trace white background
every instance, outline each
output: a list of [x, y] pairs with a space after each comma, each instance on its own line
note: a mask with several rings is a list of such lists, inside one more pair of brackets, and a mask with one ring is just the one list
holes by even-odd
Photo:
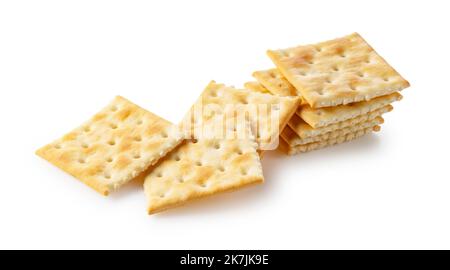
[[[425, 1], [421, 4], [410, 1], [220, 1], [0, 1], [0, 51], [1, 135], [0, 146], [0, 248], [59, 248], [232, 249], [413, 249], [450, 248], [450, 193], [448, 120], [450, 103], [449, 84], [450, 10], [445, 1]], [[153, 216], [146, 215], [146, 202], [141, 186], [132, 183], [109, 197], [103, 197], [34, 154], [35, 150], [83, 122], [119, 94], [173, 122], [178, 122], [210, 80], [238, 86], [251, 79], [250, 74], [255, 70], [272, 67], [265, 50], [321, 41], [347, 35], [357, 31], [411, 83], [411, 87], [403, 91], [404, 99], [394, 105], [394, 111], [386, 116], [381, 132], [347, 144], [292, 157], [275, 152], [267, 153], [263, 161], [266, 184], [203, 200]]]

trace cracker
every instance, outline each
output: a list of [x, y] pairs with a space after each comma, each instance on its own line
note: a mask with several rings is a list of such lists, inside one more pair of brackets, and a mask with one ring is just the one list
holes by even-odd
[[247, 82], [244, 84], [244, 88], [257, 92], [263, 93], [267, 94], [270, 93], [265, 87], [258, 82], [254, 81], [249, 81], [251, 82]]
[[372, 48], [359, 34], [354, 33], [341, 38], [312, 45], [308, 45], [279, 50], [269, 50], [267, 54], [287, 80], [297, 89], [301, 92], [303, 98], [314, 108], [333, 106], [366, 100], [396, 92], [408, 87], [409, 83], [380, 56]]
[[382, 117], [378, 116], [373, 119], [359, 123], [358, 124], [339, 129], [312, 137], [302, 138], [299, 137], [296, 132], [292, 130], [289, 126], [285, 128], [281, 134], [281, 136], [287, 144], [292, 147], [299, 145], [303, 145], [316, 142], [329, 140], [338, 137], [344, 136], [347, 134], [356, 132], [360, 130], [373, 127], [382, 124], [384, 121]]
[[[205, 134], [205, 127], [217, 137], [224, 133], [224, 128], [228, 128], [223, 123], [224, 119], [229, 119], [230, 114], [243, 114], [251, 120], [253, 130], [260, 150], [271, 150], [277, 147], [279, 134], [291, 117], [296, 111], [300, 101], [298, 97], [281, 97], [268, 94], [264, 94], [245, 89], [237, 89], [220, 84], [212, 81], [205, 89], [184, 119], [182, 124], [186, 132]], [[204, 123], [213, 121], [219, 124], [216, 125], [206, 124]], [[194, 135], [193, 138], [199, 138], [199, 135]], [[214, 126], [214, 128], [209, 127]]]
[[371, 132], [372, 131], [379, 131], [381, 127], [377, 126], [372, 127], [374, 128], [368, 128], [358, 131], [354, 133], [350, 133], [343, 136], [324, 141], [316, 142], [308, 144], [291, 147], [282, 138], [280, 141], [280, 149], [289, 155], [294, 155], [299, 153], [303, 153], [311, 151], [316, 150], [329, 146], [342, 143], [353, 140]]
[[155, 163], [168, 152], [181, 143], [183, 138], [181, 130], [176, 126], [165, 120], [141, 108], [122, 97], [117, 96], [111, 103], [82, 125], [55, 141], [37, 150], [36, 154], [68, 173], [72, 175], [102, 194], [107, 195], [132, 179], [151, 165]]
[[342, 129], [348, 127], [367, 121], [371, 120], [387, 112], [389, 112], [393, 109], [392, 105], [386, 105], [386, 106], [371, 112], [340, 122], [317, 128], [313, 128], [299, 117], [298, 115], [294, 115], [289, 121], [288, 125], [299, 137], [303, 139], [316, 136], [330, 132], [335, 130]]
[[357, 117], [357, 116], [371, 112], [381, 108], [395, 101], [398, 101], [402, 99], [402, 95], [396, 92], [388, 95], [375, 98], [369, 101], [363, 101], [340, 106], [322, 108], [314, 109], [309, 106], [304, 106], [300, 107], [297, 113], [302, 119], [312, 127], [315, 128], [323, 127], [329, 125], [349, 119]]
[[260, 160], [257, 151], [257, 143], [253, 140], [229, 139], [200, 139], [195, 141], [190, 140], [183, 144], [161, 160], [145, 179], [144, 188], [148, 203], [147, 210], [151, 214], [170, 208], [181, 205], [189, 201], [223, 192], [230, 191], [250, 185], [264, 182]]

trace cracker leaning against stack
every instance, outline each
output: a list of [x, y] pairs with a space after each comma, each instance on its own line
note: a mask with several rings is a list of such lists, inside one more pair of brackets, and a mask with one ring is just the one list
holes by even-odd
[[397, 72], [358, 34], [355, 33], [344, 37], [316, 44], [300, 46], [278, 50], [270, 50], [266, 52], [277, 68], [253, 72], [253, 76], [258, 82], [249, 82], [244, 85], [255, 91], [261, 92], [266, 91], [279, 96], [299, 96], [302, 100], [302, 104], [281, 134], [281, 141], [280, 146], [287, 154], [295, 154], [309, 151], [351, 140], [373, 131], [379, 131], [383, 121], [382, 114], [393, 110], [390, 104], [403, 98], [398, 92], [409, 86], [408, 82]]
[[192, 200], [264, 182], [260, 159], [265, 151], [275, 149], [278, 145], [289, 155], [313, 150], [355, 139], [373, 131], [379, 131], [383, 120], [382, 115], [393, 110], [391, 103], [403, 98], [398, 92], [410, 85], [358, 35], [354, 34], [345, 37], [313, 45], [299, 46], [281, 50], [269, 50], [268, 54], [277, 68], [253, 72], [256, 81], [245, 83], [245, 89], [238, 89], [211, 81], [179, 125], [175, 125], [121, 97], [117, 97], [107, 106], [82, 125], [60, 138], [36, 151], [37, 155], [77, 178], [103, 195], [107, 195], [130, 181], [144, 178], [144, 189], [147, 200], [147, 211], [151, 214], [186, 203]]

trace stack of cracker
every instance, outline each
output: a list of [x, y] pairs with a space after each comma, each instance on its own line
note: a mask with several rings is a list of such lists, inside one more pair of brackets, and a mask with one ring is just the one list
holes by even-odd
[[302, 102], [296, 113], [290, 120], [287, 127], [282, 131], [280, 148], [290, 155], [309, 151], [352, 140], [371, 132], [380, 130], [380, 126], [384, 121], [381, 115], [393, 109], [391, 103], [403, 97], [397, 92], [409, 86], [408, 82], [396, 71], [358, 34], [355, 33], [344, 37], [316, 44], [300, 46], [278, 50], [269, 50], [267, 54], [277, 68], [253, 72], [253, 77], [258, 81], [245, 83], [246, 88], [259, 92], [269, 92], [274, 95], [283, 96], [297, 96], [301, 98]]
[[401, 99], [400, 90], [410, 85], [391, 67], [357, 34], [323, 43], [267, 52], [277, 68], [253, 73], [258, 82], [250, 82], [245, 85], [247, 89], [238, 89], [211, 81], [194, 104], [187, 112], [180, 125], [175, 125], [119, 96], [85, 123], [53, 142], [37, 150], [38, 155], [80, 180], [105, 196], [129, 182], [142, 180], [147, 201], [147, 209], [150, 214], [180, 205], [199, 198], [256, 184], [263, 183], [264, 179], [260, 160], [264, 151], [276, 149], [279, 144], [290, 154], [308, 151], [351, 140], [370, 132], [379, 130], [383, 120], [382, 115], [392, 110], [390, 103]]

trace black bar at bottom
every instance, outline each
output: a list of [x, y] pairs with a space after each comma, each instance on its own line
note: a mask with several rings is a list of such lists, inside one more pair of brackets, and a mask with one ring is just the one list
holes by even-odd
[[307, 266], [322, 267], [326, 266], [334, 268], [341, 266], [364, 269], [368, 267], [379, 267], [383, 269], [387, 267], [411, 265], [417, 267], [422, 265], [429, 269], [432, 264], [442, 261], [445, 268], [450, 264], [449, 251], [345, 251], [304, 251], [282, 250], [196, 250], [186, 251], [182, 250], [164, 251], [159, 250], [149, 251], [60, 251], [0, 251], [1, 262], [5, 264], [8, 260], [17, 267], [27, 264], [36, 266], [67, 266], [84, 268], [113, 266], [128, 269], [134, 264], [151, 268], [158, 265], [180, 269], [186, 268], [205, 269], [253, 269], [257, 267], [268, 267], [288, 265], [292, 268], [303, 268]]

